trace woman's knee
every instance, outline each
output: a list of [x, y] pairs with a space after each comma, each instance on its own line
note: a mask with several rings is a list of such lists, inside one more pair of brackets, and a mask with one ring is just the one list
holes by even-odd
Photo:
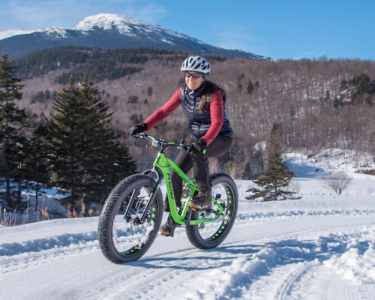
[[215, 139], [207, 148], [207, 152], [206, 153], [208, 157], [215, 157], [225, 153], [230, 149], [233, 143], [233, 137], [224, 136], [222, 135], [218, 135]]

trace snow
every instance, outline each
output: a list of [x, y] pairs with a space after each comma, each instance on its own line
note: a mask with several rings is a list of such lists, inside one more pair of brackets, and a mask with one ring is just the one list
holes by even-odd
[[67, 29], [58, 27], [54, 27], [28, 31], [26, 30], [11, 30], [0, 32], [0, 40], [17, 35], [29, 34], [37, 32], [44, 33], [50, 38], [66, 38], [67, 30], [74, 31], [79, 31], [83, 34], [87, 35], [91, 31], [96, 29], [94, 28], [100, 28], [104, 30], [109, 30], [116, 29], [121, 34], [129, 36], [137, 36], [134, 28], [147, 33], [154, 33], [160, 36], [161, 41], [174, 45], [173, 41], [173, 37], [177, 37], [190, 40], [205, 45], [206, 44], [196, 39], [170, 29], [123, 15], [113, 14], [99, 14], [97, 15], [89, 16], [85, 18], [77, 24]]
[[123, 34], [127, 34], [131, 31], [131, 27], [128, 26], [129, 24], [134, 25], [151, 25], [151, 24], [135, 19], [124, 16], [119, 15], [107, 14], [100, 14], [96, 15], [87, 17], [74, 26], [69, 29], [76, 30], [80, 30], [85, 31], [92, 30], [96, 27], [101, 28], [105, 30], [109, 30], [112, 29], [112, 26], [116, 27], [119, 32]]
[[0, 32], [0, 40], [1, 40], [14, 36], [28, 34], [35, 32], [36, 31], [24, 30], [8, 30], [6, 31]]
[[[201, 250], [194, 248], [187, 239], [184, 226], [177, 228], [174, 239], [159, 235], [150, 249], [139, 261], [121, 265], [115, 265], [106, 260], [100, 251], [97, 239], [98, 217], [52, 220], [12, 227], [0, 227], [0, 281], [1, 299], [40, 299], [41, 295], [46, 299], [338, 299], [342, 300], [361, 299], [375, 299], [375, 215], [374, 176], [353, 173], [352, 161], [347, 157], [334, 155], [330, 157], [310, 156], [289, 153], [288, 164], [296, 168], [300, 199], [272, 202], [252, 202], [241, 200], [235, 225], [226, 240], [217, 249]], [[342, 170], [354, 178], [351, 184], [340, 196], [325, 187], [320, 177], [323, 173]], [[252, 182], [243, 180], [235, 182], [243, 195]]]
[[[105, 30], [110, 30], [114, 27], [122, 34], [132, 36], [136, 35], [133, 30], [133, 27], [137, 27], [138, 29], [148, 33], [154, 32], [162, 36], [162, 41], [174, 45], [174, 43], [167, 38], [169, 36], [173, 36], [177, 37], [186, 38], [197, 42], [197, 40], [175, 31], [167, 29], [167, 28], [137, 19], [128, 17], [123, 15], [109, 14], [100, 14], [96, 15], [87, 17], [74, 26], [69, 29], [74, 30], [89, 31], [95, 28], [101, 28]], [[167, 36], [165, 38], [165, 33]]]
[[8, 38], [13, 36], [31, 34], [36, 32], [43, 33], [50, 37], [51, 38], [65, 38], [66, 34], [66, 30], [65, 28], [57, 27], [50, 27], [52, 28], [47, 28], [36, 30], [9, 30], [1, 32], [0, 33], [0, 40]]
[[48, 36], [55, 38], [65, 38], [67, 33], [65, 28], [57, 27], [51, 27], [49, 28], [41, 29], [34, 32], [37, 32], [44, 33]]
[[161, 39], [161, 41], [167, 43], [171, 45], [175, 45], [175, 43], [173, 43], [173, 42], [166, 39]]

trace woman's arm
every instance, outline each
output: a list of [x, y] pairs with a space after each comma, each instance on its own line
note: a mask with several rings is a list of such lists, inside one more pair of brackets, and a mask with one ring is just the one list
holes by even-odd
[[147, 127], [147, 131], [149, 130], [159, 123], [167, 117], [181, 104], [180, 99], [181, 92], [181, 88], [180, 87], [173, 95], [163, 106], [155, 111], [144, 123], [146, 123], [148, 128]]
[[211, 113], [211, 125], [209, 129], [205, 135], [200, 138], [205, 140], [207, 144], [207, 146], [214, 140], [219, 133], [223, 125], [224, 113], [223, 111], [224, 103], [220, 90], [216, 91], [212, 94], [210, 109]]

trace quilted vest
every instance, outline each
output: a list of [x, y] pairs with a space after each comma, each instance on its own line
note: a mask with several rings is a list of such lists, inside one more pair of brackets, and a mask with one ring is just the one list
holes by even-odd
[[[203, 91], [206, 86], [206, 82], [200, 87], [193, 91], [188, 89], [187, 85], [184, 85], [181, 90], [181, 94], [180, 99], [182, 108], [185, 114], [189, 121], [189, 132], [192, 138], [198, 139], [205, 135], [209, 129], [211, 125], [211, 118], [210, 105], [209, 101], [206, 101], [206, 113], [201, 113], [198, 109], [198, 105], [200, 101]], [[226, 116], [226, 104], [224, 101], [223, 111], [224, 109], [224, 114], [223, 125], [219, 133], [220, 134], [228, 136], [233, 136], [233, 131], [231, 127], [230, 123]]]

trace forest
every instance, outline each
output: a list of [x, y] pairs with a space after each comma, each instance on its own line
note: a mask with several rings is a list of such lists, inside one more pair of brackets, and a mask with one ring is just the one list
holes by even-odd
[[[282, 134], [285, 151], [299, 151], [312, 156], [323, 149], [338, 148], [342, 150], [344, 155], [349, 151], [355, 151], [357, 160], [365, 158], [369, 162], [374, 160], [375, 148], [375, 113], [374, 109], [375, 95], [375, 62], [371, 61], [320, 58], [314, 59], [266, 61], [247, 60], [240, 58], [228, 58], [216, 56], [207, 56], [212, 71], [208, 78], [227, 92], [226, 112], [234, 130], [235, 142], [231, 150], [217, 160], [211, 159], [212, 170], [223, 169], [236, 178], [254, 178], [264, 169], [265, 161], [263, 142], [267, 141], [272, 127], [275, 123], [282, 124]], [[15, 61], [15, 76], [22, 79], [24, 85], [22, 99], [16, 103], [37, 123], [51, 118], [53, 99], [58, 91], [65, 87], [71, 74], [78, 80], [77, 87], [82, 84], [81, 79], [85, 73], [98, 90], [102, 101], [108, 104], [111, 115], [111, 123], [117, 135], [124, 140], [140, 171], [150, 168], [156, 150], [148, 147], [142, 142], [129, 136], [129, 128], [135, 124], [142, 122], [158, 108], [162, 106], [183, 83], [182, 74], [179, 70], [182, 62], [190, 53], [148, 49], [126, 49], [108, 50], [78, 47], [61, 47], [34, 52]], [[177, 142], [187, 136], [187, 121], [179, 107], [174, 113], [149, 132], [156, 137]], [[368, 172], [366, 164], [359, 165], [355, 168]], [[169, 153], [173, 157], [178, 153]]]

